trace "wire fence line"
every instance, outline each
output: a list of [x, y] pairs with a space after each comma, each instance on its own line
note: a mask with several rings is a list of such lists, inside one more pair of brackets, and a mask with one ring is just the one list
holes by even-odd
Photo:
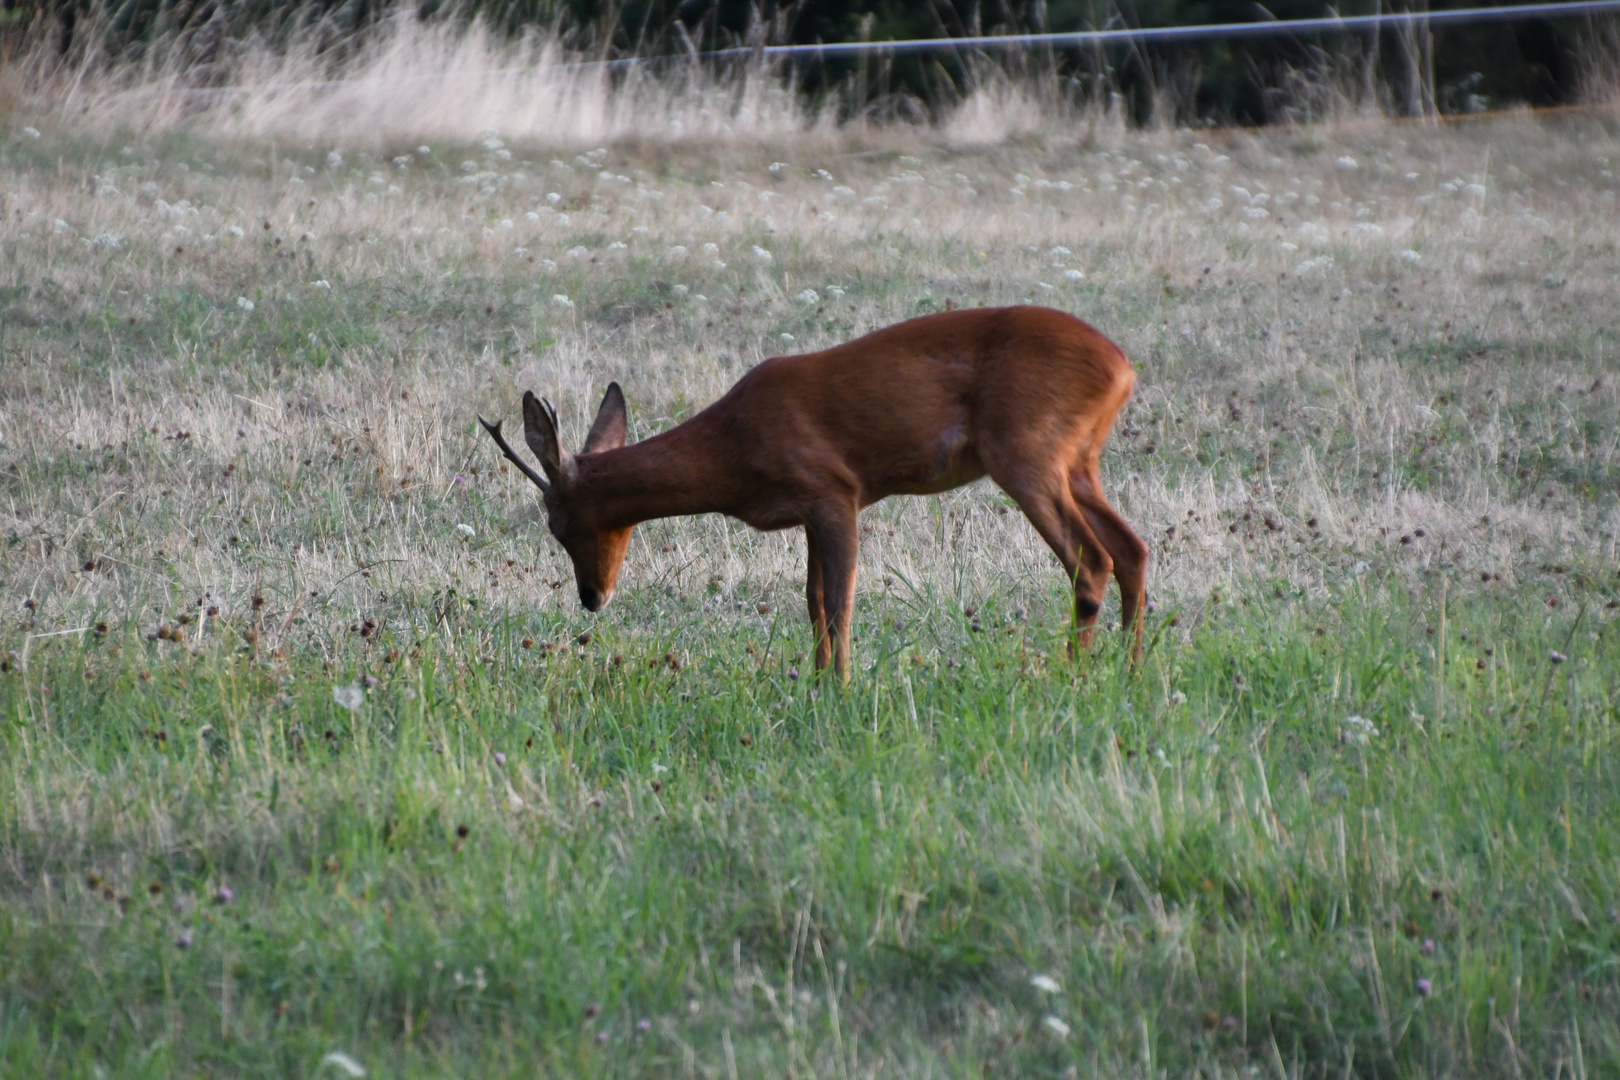
[[1570, 0], [1543, 4], [1521, 4], [1436, 11], [1408, 11], [1365, 15], [1266, 20], [1252, 22], [1140, 28], [1122, 27], [1083, 31], [793, 45], [742, 46], [696, 54], [702, 58], [754, 55], [767, 57], [836, 56], [874, 52], [898, 54], [945, 50], [962, 51], [1044, 46], [1064, 48], [1115, 43], [1145, 43], [1204, 39], [1281, 36], [1454, 23], [1514, 21], [1538, 18], [1578, 16], [1620, 12], [1620, 0]]
[[[1407, 11], [1362, 15], [1266, 20], [1250, 22], [1157, 27], [1115, 27], [1080, 31], [780, 45], [739, 46], [713, 50], [590, 61], [561, 61], [547, 66], [566, 71], [619, 70], [652, 65], [752, 58], [757, 61], [831, 58], [865, 54], [898, 55], [938, 51], [965, 52], [1044, 47], [1056, 48], [1324, 34], [1454, 24], [1522, 21], [1532, 19], [1620, 14], [1620, 0], [1560, 0], [1550, 3], [1530, 3], [1433, 11]], [[200, 97], [330, 88], [375, 80], [329, 79], [246, 87], [235, 86], [147, 88], [121, 92], [118, 97], [172, 93]], [[479, 74], [484, 75], [522, 74], [532, 69], [525, 67], [500, 67]], [[442, 75], [396, 77], [391, 81], [420, 81], [440, 79]]]

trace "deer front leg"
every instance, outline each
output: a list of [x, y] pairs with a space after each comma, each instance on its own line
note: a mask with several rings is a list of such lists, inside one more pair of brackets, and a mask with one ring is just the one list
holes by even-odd
[[832, 662], [832, 645], [827, 632], [827, 620], [825, 607], [823, 570], [814, 532], [806, 527], [808, 572], [806, 592], [808, 611], [813, 633], [816, 669], [823, 669]]
[[851, 504], [823, 506], [806, 521], [806, 532], [820, 568], [820, 589], [825, 615], [825, 632], [818, 638], [817, 669], [825, 669], [829, 660], [842, 681], [848, 680], [851, 643], [851, 624], [855, 586], [858, 543], [855, 505]]

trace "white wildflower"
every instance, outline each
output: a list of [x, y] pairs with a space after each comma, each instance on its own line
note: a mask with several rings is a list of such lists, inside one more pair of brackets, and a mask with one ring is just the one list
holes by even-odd
[[110, 233], [103, 233], [94, 238], [91, 242], [94, 247], [112, 250], [118, 250], [121, 246], [121, 239], [115, 235]]
[[1483, 185], [1476, 183], [1470, 183], [1463, 187], [1463, 192], [1468, 195], [1480, 198], [1482, 198], [1487, 194], [1487, 190]]
[[692, 297], [696, 303], [708, 303], [708, 298], [702, 294], [696, 294]]
[[233, 238], [239, 239], [245, 237], [245, 232], [240, 226], [232, 225], [227, 228], [227, 233]]
[[1187, 695], [1179, 689], [1172, 692], [1169, 698], [1170, 705], [1178, 707], [1186, 703], [1187, 699]]
[[1055, 246], [1047, 253], [1054, 258], [1068, 258], [1072, 253], [1066, 246]]
[[623, 250], [627, 249], [627, 244], [621, 241], [613, 241], [608, 246], [607, 250]]
[[755, 258], [762, 263], [769, 264], [773, 262], [773, 256], [771, 252], [756, 245], [752, 247], [752, 252]]
[[574, 308], [574, 303], [566, 294], [557, 294], [552, 297], [553, 304], [561, 308], [570, 309]]
[[506, 230], [514, 228], [514, 222], [510, 219], [502, 219], [499, 223], [499, 228]]
[[1397, 257], [1402, 261], [1407, 263], [1414, 264], [1421, 262], [1422, 256], [1418, 251], [1411, 249], [1407, 249], [1400, 252]]
[[540, 269], [546, 272], [552, 272], [557, 269], [557, 265], [554, 261], [547, 259], [541, 259], [537, 264]]
[[1383, 231], [1379, 225], [1369, 222], [1362, 222], [1353, 226], [1351, 231], [1359, 235], [1368, 236], [1374, 236], [1381, 235]]
[[1358, 715], [1351, 715], [1345, 719], [1341, 734], [1341, 741], [1365, 746], [1371, 739], [1379, 737], [1380, 733], [1372, 721]]
[[332, 287], [330, 283], [325, 279], [318, 279], [310, 283], [311, 287], [317, 290], [330, 291]]
[[333, 699], [341, 707], [351, 712], [359, 711], [365, 700], [365, 690], [359, 683], [342, 686], [333, 686]]
[[792, 334], [784, 332], [779, 335], [779, 338], [785, 343], [792, 343], [796, 340]]
[[1279, 250], [1288, 253], [1298, 252], [1298, 245], [1291, 242], [1283, 241], [1278, 244]]
[[324, 1067], [329, 1065], [356, 1079], [366, 1076], [366, 1071], [360, 1063], [350, 1056], [340, 1051], [333, 1051], [326, 1054], [321, 1060], [320, 1065]]
[[812, 289], [806, 289], [795, 295], [794, 299], [798, 303], [804, 305], [812, 305], [817, 303], [820, 298], [816, 291]]
[[1061, 992], [1061, 986], [1054, 978], [1043, 973], [1038, 973], [1031, 976], [1029, 981], [1031, 986], [1043, 992], [1053, 994]]
[[26, 136], [33, 139], [38, 139], [41, 137], [41, 133], [35, 128], [31, 126], [26, 126], [22, 129], [22, 133]]
[[553, 205], [559, 204], [562, 200], [562, 196], [558, 193], [553, 191], [554, 192], [548, 192], [545, 197], [547, 202]]
[[1041, 1024], [1047, 1031], [1060, 1040], [1065, 1040], [1069, 1037], [1071, 1030], [1070, 1026], [1056, 1015], [1048, 1014], [1042, 1018]]
[[588, 249], [582, 245], [577, 245], [568, 249], [564, 253], [565, 257], [572, 258], [580, 258], [588, 255]]
[[255, 305], [253, 301], [245, 297], [239, 296], [236, 301], [237, 307], [245, 312], [250, 313], [255, 310]]
[[1085, 280], [1085, 274], [1081, 271], [1077, 269], [1069, 269], [1064, 272], [1064, 278], [1071, 282], [1079, 282]]
[[689, 287], [684, 284], [677, 284], [672, 287], [672, 291], [679, 296], [686, 296], [689, 292]]
[[476, 537], [476, 531], [474, 527], [469, 524], [461, 523], [456, 526], [457, 532], [463, 536], [470, 539]]
[[329, 170], [336, 170], [342, 168], [344, 160], [340, 152], [333, 151], [328, 154], [326, 161], [326, 165]]
[[826, 288], [827, 295], [835, 299], [842, 298], [845, 294], [845, 290], [841, 287], [835, 285], [831, 285]]
[[688, 249], [683, 245], [674, 245], [668, 249], [668, 255], [673, 258], [684, 258], [688, 253]]
[[1269, 212], [1265, 209], [1261, 207], [1250, 206], [1243, 209], [1243, 215], [1246, 219], [1255, 220], [1265, 219], [1269, 217]]
[[417, 154], [424, 157], [430, 156], [432, 152], [431, 147], [426, 145], [422, 145], [417, 148]]
[[537, 211], [527, 211], [525, 215], [527, 221], [534, 222], [539, 221], [541, 216]]
[[1359, 164], [1352, 156], [1346, 155], [1338, 158], [1336, 162], [1340, 167], [1351, 170], [1359, 169]]

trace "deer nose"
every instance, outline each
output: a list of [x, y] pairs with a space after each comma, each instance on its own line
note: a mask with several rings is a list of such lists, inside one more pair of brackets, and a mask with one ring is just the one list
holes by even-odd
[[602, 609], [609, 596], [595, 589], [580, 584], [579, 593], [582, 604], [588, 611], [595, 612]]

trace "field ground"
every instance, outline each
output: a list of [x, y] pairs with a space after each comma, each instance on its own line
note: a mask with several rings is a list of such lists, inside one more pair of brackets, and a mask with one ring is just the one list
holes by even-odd
[[[0, 138], [0, 1070], [9, 1076], [394, 1075], [1581, 1077], [1620, 1073], [1620, 665], [1615, 534], [1620, 525], [1620, 123], [1601, 113], [1433, 129], [1384, 123], [1256, 133], [1082, 134], [954, 150], [914, 136], [558, 151], [485, 137], [464, 144], [328, 145], [186, 133], [123, 137], [10, 115]], [[576, 446], [607, 380], [623, 382], [639, 438], [687, 417], [768, 354], [815, 348], [943, 306], [1028, 302], [1074, 311], [1120, 342], [1140, 374], [1104, 464], [1113, 499], [1153, 546], [1147, 659], [1132, 674], [1114, 632], [1078, 663], [1064, 656], [1066, 591], [1053, 559], [994, 487], [879, 505], [865, 515], [854, 679], [843, 693], [808, 676], [801, 540], [701, 518], [639, 528], [616, 601], [586, 615], [527, 484], [493, 455], [474, 414], [512, 417], [524, 388], [552, 397]]]

